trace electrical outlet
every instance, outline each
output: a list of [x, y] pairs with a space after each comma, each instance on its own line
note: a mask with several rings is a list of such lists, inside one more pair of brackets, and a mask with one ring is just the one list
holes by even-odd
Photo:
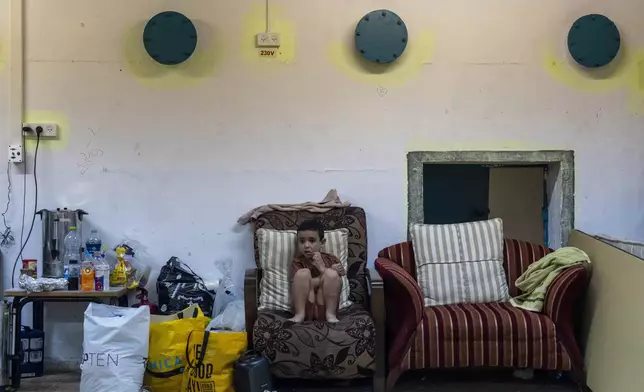
[[256, 43], [257, 47], [278, 47], [281, 45], [280, 36], [278, 33], [257, 33], [257, 41]]
[[37, 138], [36, 130], [39, 126], [43, 128], [43, 132], [40, 135], [41, 138], [53, 138], [57, 137], [58, 128], [57, 124], [51, 123], [24, 123], [22, 128], [30, 128], [32, 131], [27, 132], [23, 131], [24, 136], [30, 138]]
[[23, 161], [23, 154], [24, 156], [23, 146], [20, 144], [12, 144], [14, 145], [9, 145], [8, 154], [8, 161], [12, 163], [22, 163]]

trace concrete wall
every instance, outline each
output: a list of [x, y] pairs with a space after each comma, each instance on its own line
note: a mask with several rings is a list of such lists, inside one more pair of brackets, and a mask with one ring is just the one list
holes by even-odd
[[[272, 29], [283, 34], [283, 45], [277, 58], [263, 59], [252, 46], [253, 35], [265, 29], [264, 2], [245, 0], [222, 2], [201, 0], [25, 0], [25, 120], [56, 121], [61, 127], [61, 138], [43, 143], [39, 156], [40, 208], [80, 207], [91, 213], [87, 223], [100, 229], [107, 243], [113, 244], [125, 235], [145, 243], [157, 268], [172, 255], [180, 256], [208, 279], [215, 259], [232, 258], [240, 269], [253, 264], [250, 229], [234, 225], [238, 216], [261, 203], [320, 200], [329, 188], [337, 188], [343, 198], [364, 207], [368, 213], [370, 258], [382, 247], [406, 239], [406, 152], [418, 150], [575, 150], [575, 224], [585, 231], [644, 241], [644, 211], [641, 207], [644, 169], [643, 92], [638, 65], [644, 43], [643, 3], [624, 0], [611, 1], [587, 0], [520, 2], [508, 0], [427, 2], [423, 1], [324, 1], [270, 0]], [[622, 32], [625, 57], [612, 75], [599, 80], [574, 68], [566, 56], [565, 39], [569, 26], [578, 16], [601, 11], [615, 20]], [[397, 65], [374, 73], [361, 66], [351, 54], [351, 35], [357, 21], [369, 10], [388, 7], [405, 19], [410, 33], [409, 47]], [[194, 19], [201, 36], [197, 55], [183, 66], [170, 70], [154, 65], [141, 48], [140, 33], [146, 21], [157, 12], [175, 8]], [[0, 147], [20, 139], [19, 129], [9, 126], [9, 4], [17, 0], [0, 0]], [[53, 308], [54, 319], [67, 324], [49, 331], [50, 355], [67, 362], [79, 358], [80, 313]], [[20, 226], [23, 176], [15, 167], [13, 200], [8, 217], [16, 232]], [[40, 239], [36, 233], [24, 255], [39, 258]], [[27, 212], [32, 211], [32, 175], [27, 176]], [[11, 265], [3, 265], [5, 286], [9, 282]], [[3, 250], [11, 264], [18, 250]], [[6, 161], [6, 148], [0, 148], [0, 161]], [[0, 174], [0, 189], [5, 189], [6, 177]]]

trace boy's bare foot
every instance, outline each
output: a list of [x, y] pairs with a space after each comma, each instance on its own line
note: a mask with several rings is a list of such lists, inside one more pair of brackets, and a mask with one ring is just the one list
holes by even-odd
[[332, 323], [338, 323], [339, 321], [339, 319], [333, 314], [328, 314], [327, 312], [326, 317], [327, 322]]
[[287, 320], [295, 323], [299, 323], [304, 321], [305, 315], [298, 315], [296, 314], [295, 316]]

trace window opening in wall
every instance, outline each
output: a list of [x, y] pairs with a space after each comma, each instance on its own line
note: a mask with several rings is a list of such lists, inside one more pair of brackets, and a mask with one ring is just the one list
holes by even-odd
[[547, 244], [547, 218], [546, 165], [433, 164], [423, 164], [423, 188], [424, 222], [431, 224], [444, 224], [470, 222], [495, 218], [501, 218], [504, 223], [504, 232], [506, 237], [519, 239], [539, 244]]
[[504, 220], [504, 236], [558, 248], [566, 245], [569, 233], [573, 226], [574, 208], [574, 156], [572, 151], [421, 151], [408, 153], [408, 222], [422, 222], [432, 224], [445, 224], [475, 221], [499, 217]]

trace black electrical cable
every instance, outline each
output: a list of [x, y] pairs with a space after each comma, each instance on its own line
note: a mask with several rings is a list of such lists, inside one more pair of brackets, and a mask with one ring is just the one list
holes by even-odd
[[5, 230], [9, 230], [10, 229], [7, 224], [6, 218], [6, 214], [8, 213], [11, 201], [12, 181], [11, 183], [10, 163], [8, 163], [6, 172], [8, 185], [7, 188], [7, 200], [4, 212], [1, 214], [3, 219], [3, 224], [5, 228]]
[[26, 158], [24, 155], [24, 151], [26, 151], [26, 139], [24, 130], [23, 129], [22, 140], [23, 152], [23, 156], [25, 160], [25, 169], [23, 175], [23, 181], [22, 194], [23, 198], [22, 203], [22, 212], [21, 227], [20, 246], [22, 246], [24, 238], [25, 219], [26, 213], [26, 193], [27, 179], [26, 174], [27, 176], [26, 164], [27, 166]]
[[[24, 243], [23, 243], [21, 238], [21, 247], [20, 251], [17, 256], [13, 266], [12, 277], [12, 289], [14, 286], [15, 274], [16, 268], [21, 257], [24, 249], [29, 240], [33, 230], [37, 213], [38, 195], [37, 167], [37, 160], [40, 140], [42, 129], [40, 131], [36, 130], [37, 139], [34, 157], [33, 175], [34, 179], [34, 210], [30, 228]], [[24, 229], [24, 211], [26, 199], [26, 187], [23, 190], [23, 224], [22, 229]], [[24, 177], [26, 178], [26, 172]], [[24, 184], [26, 185], [26, 179]]]
[[7, 200], [4, 212], [1, 213], [4, 227], [4, 231], [0, 236], [0, 247], [6, 247], [10, 245], [14, 242], [14, 238], [11, 229], [8, 225], [6, 215], [8, 213], [9, 209], [12, 199], [12, 192], [11, 167], [11, 163], [8, 162], [7, 165], [6, 176], [7, 174]]

